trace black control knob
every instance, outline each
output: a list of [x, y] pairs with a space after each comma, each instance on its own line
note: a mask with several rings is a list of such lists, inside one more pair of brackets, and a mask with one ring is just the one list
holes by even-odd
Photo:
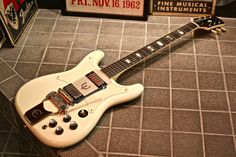
[[57, 122], [55, 119], [51, 119], [49, 122], [49, 127], [54, 128], [55, 126], [56, 128]]
[[65, 114], [63, 118], [63, 121], [67, 123], [68, 122], [71, 120], [71, 116], [69, 114]]
[[64, 131], [64, 130], [61, 126], [59, 126], [57, 127], [56, 128], [55, 132], [57, 135], [61, 135]]
[[84, 109], [80, 110], [78, 113], [79, 117], [83, 118], [87, 116], [88, 115], [88, 111]]
[[71, 130], [75, 130], [78, 126], [78, 124], [74, 121], [73, 120], [70, 124], [70, 128]]

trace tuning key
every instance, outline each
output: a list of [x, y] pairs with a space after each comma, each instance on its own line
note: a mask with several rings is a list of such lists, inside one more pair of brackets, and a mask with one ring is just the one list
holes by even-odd
[[221, 32], [222, 30], [220, 28], [216, 28], [216, 31]]
[[228, 30], [223, 27], [221, 27], [221, 29], [224, 33], [226, 30]]
[[211, 30], [212, 33], [217, 34], [219, 33], [215, 30]]

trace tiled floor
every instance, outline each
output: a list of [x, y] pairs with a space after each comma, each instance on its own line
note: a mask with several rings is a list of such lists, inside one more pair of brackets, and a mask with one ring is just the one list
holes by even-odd
[[[80, 156], [126, 157], [130, 156], [155, 157], [236, 157], [236, 150], [236, 51], [236, 19], [224, 19], [228, 31], [219, 35], [197, 31], [164, 51], [171, 52], [154, 58], [149, 62], [138, 66], [121, 76], [118, 80], [121, 84], [143, 83], [145, 90], [141, 97], [130, 102], [116, 106], [107, 111], [95, 129], [79, 147], [83, 151]], [[85, 55], [94, 50], [99, 49], [104, 51], [106, 55], [101, 65], [105, 66], [175, 29], [191, 20], [190, 18], [172, 17], [149, 17], [148, 22], [129, 21], [105, 19], [69, 17], [61, 16], [58, 10], [40, 10], [31, 24], [23, 34], [15, 48], [11, 49], [5, 48], [0, 50], [0, 57], [25, 81], [50, 73], [60, 72], [71, 68], [78, 64]], [[17, 144], [14, 139], [20, 136], [8, 125], [0, 125], [0, 150], [2, 157], [29, 156], [35, 153], [29, 145], [23, 148], [15, 149]], [[8, 79], [0, 80], [0, 84], [3, 88]], [[24, 144], [25, 140], [20, 138], [18, 147]], [[12, 78], [12, 74], [4, 74], [4, 77]], [[77, 153], [77, 147], [70, 155]], [[85, 147], [83, 143], [88, 144], [90, 148]], [[1, 120], [2, 124], [8, 124]]]

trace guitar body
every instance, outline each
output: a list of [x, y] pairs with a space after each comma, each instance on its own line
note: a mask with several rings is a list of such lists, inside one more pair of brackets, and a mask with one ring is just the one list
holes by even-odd
[[[120, 85], [110, 78], [103, 78], [108, 82], [106, 88], [94, 93], [90, 95], [80, 102], [70, 107], [67, 112], [71, 117], [70, 122], [64, 122], [63, 120], [64, 114], [51, 114], [45, 117], [41, 120], [35, 124], [31, 124], [25, 115], [25, 113], [42, 102], [49, 93], [63, 87], [72, 82], [74, 82], [80, 78], [84, 77], [87, 74], [92, 71], [100, 71], [98, 64], [105, 54], [101, 51], [94, 51], [86, 56], [81, 62], [81, 63], [74, 68], [68, 71], [64, 72], [40, 77], [33, 80], [25, 84], [18, 92], [16, 96], [15, 101], [16, 109], [22, 119], [26, 125], [39, 140], [48, 145], [54, 147], [64, 147], [72, 145], [78, 142], [84, 138], [90, 133], [105, 111], [112, 106], [121, 103], [129, 101], [139, 96], [142, 92], [144, 88], [141, 84], [137, 84], [129, 86], [124, 86]], [[58, 111], [56, 107], [49, 101], [44, 101], [43, 108], [47, 111], [54, 113]], [[78, 111], [85, 110], [89, 113], [84, 117], [80, 117]], [[49, 123], [51, 119], [55, 120], [57, 123], [55, 127], [49, 127]], [[79, 126], [75, 129], [71, 129], [70, 124], [73, 120]], [[63, 133], [57, 134], [56, 135], [55, 130], [59, 126], [63, 129]], [[30, 114], [35, 117], [41, 114], [41, 111], [35, 111]]]

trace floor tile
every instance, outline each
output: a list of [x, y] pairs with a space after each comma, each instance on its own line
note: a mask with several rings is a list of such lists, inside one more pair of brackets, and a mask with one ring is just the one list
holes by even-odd
[[199, 71], [213, 71], [220, 72], [222, 71], [221, 66], [220, 57], [214, 56], [197, 56], [197, 67]]
[[30, 63], [18, 62], [16, 65], [15, 69], [17, 72], [18, 73], [25, 79], [31, 79], [35, 78], [35, 76], [37, 72], [39, 65], [39, 63]]
[[135, 51], [143, 47], [145, 42], [144, 39], [144, 37], [127, 36], [123, 36], [122, 41], [122, 50], [133, 51]]
[[172, 71], [171, 73], [172, 77], [171, 75], [172, 87], [175, 88], [184, 88], [195, 89], [197, 88], [196, 81], [196, 74], [195, 72], [181, 71]]
[[39, 31], [48, 32], [52, 31], [54, 25], [56, 20], [54, 19], [35, 19], [33, 26], [31, 30], [32, 31]]
[[168, 27], [166, 25], [158, 24], [150, 24], [150, 22], [147, 26], [147, 36], [150, 37], [161, 37], [168, 33]]
[[80, 21], [78, 28], [77, 33], [88, 33], [97, 34], [100, 26], [100, 21]]
[[195, 59], [193, 55], [186, 55], [172, 54], [171, 57], [171, 69], [184, 70], [195, 70], [195, 62], [194, 58]]
[[170, 110], [164, 109], [158, 109], [150, 108], [152, 109], [144, 108], [143, 111], [143, 123], [142, 127], [143, 129], [160, 130], [166, 130], [166, 131], [170, 130]]
[[144, 85], [147, 86], [163, 87], [169, 87], [169, 71], [163, 70], [145, 70], [145, 72]]
[[49, 42], [49, 46], [58, 47], [65, 47], [70, 48], [70, 46], [71, 46], [74, 35], [75, 34], [69, 33], [64, 33], [54, 32], [52, 35], [52, 36]]
[[78, 23], [77, 20], [57, 20], [56, 25], [53, 31], [56, 32], [61, 32], [70, 33], [74, 33], [76, 29], [77, 23]]
[[122, 105], [119, 105], [113, 108], [112, 126], [113, 127], [118, 127], [131, 128], [135, 128], [139, 129], [140, 127], [140, 117], [141, 109], [138, 107], [126, 107]]
[[138, 153], [139, 133], [139, 131], [135, 130], [126, 130], [116, 129], [112, 129], [111, 132], [110, 143], [109, 148], [109, 152], [113, 152], [132, 153]]
[[170, 17], [170, 24], [185, 24], [190, 22], [191, 20], [191, 18], [189, 17]]
[[219, 35], [219, 40], [225, 40], [236, 41], [236, 36], [231, 34], [235, 34], [236, 32], [236, 28], [228, 28], [226, 32], [220, 34], [222, 35]]
[[142, 133], [141, 154], [144, 155], [148, 155], [165, 156], [170, 156], [170, 152], [171, 148], [170, 143], [170, 134], [165, 132], [157, 132], [147, 131], [143, 131]]
[[22, 46], [16, 46], [16, 47], [12, 49], [13, 48], [1, 48], [0, 51], [0, 57], [6, 61], [16, 61], [17, 58], [22, 48]]
[[173, 130], [178, 131], [195, 132], [201, 132], [200, 117], [200, 113], [197, 111], [189, 111], [173, 110]]
[[164, 107], [169, 108], [170, 106], [170, 90], [168, 89], [151, 88], [145, 88], [144, 91], [143, 106], [152, 107]]
[[40, 67], [39, 73], [37, 77], [50, 74], [61, 72], [65, 71], [64, 70], [65, 65], [61, 65], [49, 64], [42, 64], [41, 69]]
[[203, 120], [203, 124], [204, 132], [209, 133], [227, 134], [232, 134], [230, 122], [229, 115], [228, 113], [224, 113], [208, 112], [203, 112], [202, 114]]
[[0, 82], [10, 77], [11, 76], [13, 76], [15, 74], [13, 70], [5, 63], [4, 62], [0, 62], [0, 69], [1, 73], [0, 78]]
[[38, 46], [46, 46], [49, 41], [50, 37], [50, 33], [38, 32], [30, 32], [30, 33], [25, 44], [25, 45]]
[[158, 54], [158, 55], [151, 58], [145, 62], [145, 68], [160, 69], [169, 69], [169, 55], [168, 53], [164, 53], [162, 54]]
[[219, 41], [221, 53], [222, 56], [236, 56], [235, 50], [236, 48], [236, 42]]
[[117, 35], [121, 35], [122, 31], [122, 26], [124, 25], [120, 22], [103, 22], [102, 24], [100, 33], [103, 34]]
[[236, 83], [235, 85], [236, 79], [236, 74], [225, 74], [226, 78], [227, 89], [230, 91], [236, 91]]
[[213, 40], [205, 41], [207, 40], [194, 40], [195, 44], [196, 54], [200, 54], [215, 55], [219, 55], [217, 44], [217, 42]]
[[173, 53], [182, 53], [193, 54], [194, 50], [193, 52], [193, 41], [189, 40], [185, 40], [181, 39], [182, 40], [179, 40], [176, 42], [172, 44], [171, 43], [171, 47], [170, 52]]
[[223, 64], [224, 68], [224, 70], [227, 74], [227, 72], [231, 72], [236, 73], [236, 57], [222, 57]]
[[66, 63], [69, 51], [69, 49], [55, 48], [48, 48], [45, 55], [43, 62], [50, 63], [61, 63], [65, 64]]
[[216, 35], [215, 34], [205, 30], [200, 29], [194, 32], [194, 36], [196, 39], [209, 40], [216, 40]]
[[195, 91], [189, 90], [172, 90], [172, 106], [173, 108], [190, 109], [199, 109], [198, 98], [198, 92], [194, 90]]
[[5, 148], [6, 143], [9, 135], [9, 132], [1, 132], [0, 130], [0, 142], [1, 140], [0, 145], [0, 152], [3, 152]]
[[59, 10], [45, 9], [40, 9], [37, 15], [37, 18], [43, 18], [47, 17], [48, 18], [56, 18], [58, 16], [59, 12]]
[[95, 44], [97, 39], [97, 35], [91, 34], [77, 34], [75, 39], [74, 41], [73, 48], [84, 48], [93, 49], [95, 48]]
[[224, 92], [212, 92], [202, 91], [200, 92], [201, 104], [201, 109], [204, 110], [215, 110], [224, 111], [228, 111], [228, 107], [227, 102], [226, 93]]
[[86, 55], [87, 55], [91, 52], [93, 51], [89, 49], [72, 49], [70, 54], [68, 63], [71, 64], [76, 64], [76, 65], [80, 63]]
[[123, 85], [129, 85], [137, 83], [142, 83], [143, 81], [143, 70], [141, 69], [130, 69], [130, 70], [124, 73], [118, 78], [117, 82]]
[[25, 141], [27, 140], [23, 138], [20, 134], [16, 133], [13, 132], [13, 134], [12, 132], [6, 148], [6, 152], [9, 153], [30, 153], [31, 148], [31, 144], [28, 143], [28, 141]]
[[199, 81], [199, 87], [200, 89], [213, 90], [224, 90], [224, 88], [223, 75], [220, 73], [210, 73], [200, 72], [198, 73]]
[[229, 100], [231, 111], [236, 111], [236, 92], [228, 92]]
[[21, 54], [20, 53], [19, 61], [30, 62], [40, 62], [43, 56], [45, 49], [45, 47], [41, 46], [43, 47], [38, 47], [38, 46], [36, 47], [24, 47]]
[[173, 147], [174, 157], [203, 157], [202, 137], [201, 135], [195, 134], [176, 133], [175, 133], [173, 135]]
[[87, 139], [98, 151], [102, 151], [105, 152], [106, 150], [108, 137], [109, 129], [107, 128], [95, 128], [89, 135], [87, 138]]
[[206, 155], [206, 157], [223, 157], [221, 156], [230, 157], [235, 157], [236, 155], [236, 153], [234, 147], [233, 138], [229, 136], [221, 136], [209, 135], [205, 135], [204, 140], [205, 138]]
[[144, 36], [145, 34], [145, 24], [141, 23], [133, 24], [135, 23], [125, 23], [124, 28], [124, 33], [123, 33], [124, 35], [133, 36]]
[[97, 48], [100, 49], [108, 49], [119, 50], [120, 48], [120, 44], [121, 36], [119, 35], [100, 35], [99, 38]]

